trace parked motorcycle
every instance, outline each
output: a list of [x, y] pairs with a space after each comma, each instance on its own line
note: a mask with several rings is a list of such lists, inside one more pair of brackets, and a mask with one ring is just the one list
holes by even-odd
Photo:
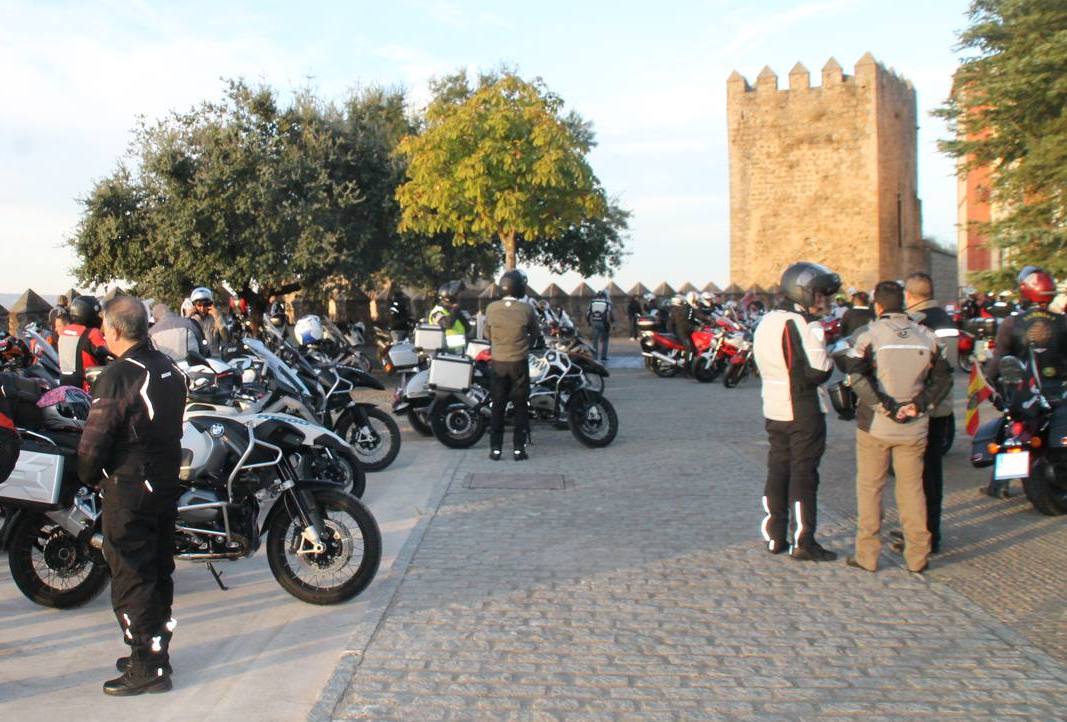
[[[618, 418], [613, 405], [599, 392], [592, 389], [588, 381], [590, 375], [607, 377], [610, 373], [596, 361], [580, 356], [571, 356], [558, 350], [548, 350], [542, 354], [530, 355], [530, 378], [529, 415], [531, 422], [541, 421], [568, 428], [578, 441], [589, 447], [602, 447], [610, 444], [618, 433]], [[435, 437], [450, 448], [467, 448], [479, 442], [488, 427], [491, 408], [489, 385], [491, 353], [484, 349], [474, 360], [469, 385], [449, 387], [438, 385], [428, 415]], [[459, 360], [437, 356], [432, 363], [463, 363]], [[431, 368], [431, 386], [434, 374]], [[508, 417], [512, 413], [509, 404]]]
[[[333, 605], [358, 595], [373, 580], [381, 559], [381, 535], [374, 517], [362, 503], [336, 483], [303, 479], [291, 461], [304, 451], [304, 436], [292, 421], [279, 416], [254, 426], [234, 418], [204, 415], [189, 419], [184, 426], [176, 534], [176, 559], [207, 563], [221, 588], [222, 584], [213, 562], [251, 557], [266, 538], [266, 553], [273, 576], [286, 591], [304, 602]], [[3, 529], [12, 579], [27, 598], [46, 607], [69, 608], [86, 603], [102, 591], [110, 577], [101, 552], [99, 492], [81, 485], [75, 477], [77, 434], [19, 429], [23, 447], [13, 473], [0, 487], [0, 502], [15, 513]]]
[[1042, 514], [1053, 516], [1067, 514], [1067, 401], [1063, 397], [1063, 390], [1046, 381], [1047, 390], [1031, 363], [1025, 363], [1012, 355], [1000, 359], [999, 391], [1002, 399], [1003, 417], [984, 423], [973, 439], [971, 459], [973, 466], [980, 468], [993, 466], [993, 480], [1002, 481], [1021, 479], [1028, 500]]

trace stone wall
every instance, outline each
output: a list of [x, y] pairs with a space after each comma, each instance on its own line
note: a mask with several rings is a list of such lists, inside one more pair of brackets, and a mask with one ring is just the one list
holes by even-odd
[[916, 102], [912, 85], [866, 55], [855, 65], [855, 75], [846, 76], [833, 58], [822, 69], [820, 86], [812, 87], [808, 70], [798, 63], [788, 75], [788, 89], [779, 89], [777, 75], [765, 67], [753, 87], [736, 71], [727, 81], [731, 197], [731, 280], [745, 288], [756, 282], [765, 286], [777, 281], [784, 266], [800, 259], [825, 263], [840, 274], [846, 287], [870, 288], [881, 278], [899, 278], [909, 269], [925, 266], [916, 176]]

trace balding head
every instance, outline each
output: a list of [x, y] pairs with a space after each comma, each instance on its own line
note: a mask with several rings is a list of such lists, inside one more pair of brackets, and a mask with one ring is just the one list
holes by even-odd
[[920, 302], [932, 299], [934, 294], [933, 283], [931, 276], [924, 272], [916, 272], [909, 275], [905, 281], [905, 292], [911, 297], [909, 305]]
[[143, 303], [139, 299], [129, 296], [117, 296], [104, 304], [103, 317], [105, 328], [109, 328], [123, 340], [135, 344], [148, 340], [148, 315]]

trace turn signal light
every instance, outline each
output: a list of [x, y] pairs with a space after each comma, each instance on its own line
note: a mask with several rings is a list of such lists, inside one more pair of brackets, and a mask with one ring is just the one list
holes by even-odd
[[1000, 448], [999, 444], [991, 442], [987, 446], [987, 451], [991, 454], [995, 455], [1000, 452]]
[[1030, 439], [1030, 446], [1033, 448], [1040, 448], [1042, 445], [1042, 441], [1040, 437], [1036, 436]]

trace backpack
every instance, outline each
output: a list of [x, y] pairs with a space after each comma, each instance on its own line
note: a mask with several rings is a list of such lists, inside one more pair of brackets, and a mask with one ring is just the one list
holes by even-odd
[[593, 301], [590, 307], [590, 317], [593, 322], [602, 322], [607, 319], [608, 303], [601, 299]]

